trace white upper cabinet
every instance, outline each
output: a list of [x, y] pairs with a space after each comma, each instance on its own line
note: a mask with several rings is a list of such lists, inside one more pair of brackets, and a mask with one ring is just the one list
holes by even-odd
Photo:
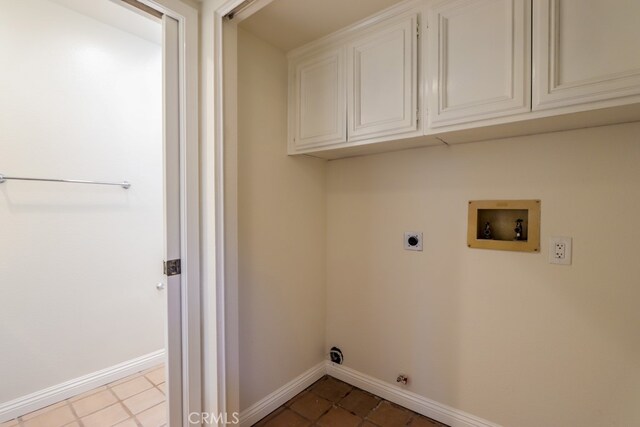
[[[538, 110], [592, 103], [616, 99], [618, 103], [638, 102], [638, 99], [621, 99], [640, 94], [640, 0], [536, 0], [534, 8], [534, 86], [533, 109]], [[589, 107], [598, 108], [597, 103]]]
[[640, 120], [640, 0], [405, 0], [367, 19], [289, 52], [289, 154], [313, 153], [318, 157], [332, 158], [420, 146], [456, 143]]
[[416, 13], [396, 19], [388, 20], [374, 26], [361, 36], [349, 44], [347, 53], [348, 73], [348, 84], [349, 140], [353, 141], [414, 132], [418, 129], [418, 48], [418, 17]]
[[419, 67], [419, 19], [424, 6], [423, 0], [408, 0], [396, 5], [362, 21], [288, 53], [289, 69], [289, 154], [325, 152], [317, 155], [331, 156], [336, 150], [362, 148], [367, 145], [404, 139], [406, 144], [412, 144], [411, 138], [424, 137], [419, 120], [420, 86], [421, 79]]
[[343, 143], [347, 141], [346, 106], [346, 83], [345, 48], [330, 48], [317, 51], [290, 61], [289, 78], [289, 121], [290, 135], [289, 140], [290, 152], [300, 151], [310, 147], [321, 147], [327, 145]]
[[427, 118], [431, 128], [495, 118], [529, 112], [531, 107], [531, 4], [529, 0], [449, 0], [434, 4], [428, 11], [429, 41], [427, 48], [429, 89]]

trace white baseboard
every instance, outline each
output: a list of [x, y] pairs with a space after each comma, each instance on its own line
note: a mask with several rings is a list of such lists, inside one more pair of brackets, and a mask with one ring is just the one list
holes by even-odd
[[10, 420], [85, 392], [157, 365], [165, 361], [165, 350], [160, 350], [84, 376], [59, 384], [22, 397], [0, 404], [0, 423]]
[[321, 363], [310, 369], [253, 405], [240, 413], [240, 427], [249, 427], [268, 415], [326, 374], [331, 376], [428, 417], [453, 427], [501, 427], [499, 425], [429, 399], [386, 382], [380, 380], [347, 367], [326, 361]]
[[452, 427], [500, 427], [499, 425], [429, 399], [391, 384], [359, 372], [347, 367], [326, 361], [326, 368], [327, 374], [345, 382], [421, 414]]
[[326, 363], [323, 361], [294, 379], [266, 397], [240, 413], [240, 427], [250, 427], [261, 419], [265, 417], [321, 378], [326, 374]]

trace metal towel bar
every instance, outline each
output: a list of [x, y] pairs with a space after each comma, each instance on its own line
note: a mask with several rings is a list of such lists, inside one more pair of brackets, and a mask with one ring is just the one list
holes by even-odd
[[128, 181], [118, 182], [107, 182], [95, 181], [79, 180], [57, 179], [33, 178], [20, 177], [16, 177], [6, 176], [0, 173], [0, 184], [1, 184], [8, 180], [38, 181], [50, 182], [69, 183], [81, 184], [104, 185], [119, 186], [125, 189], [129, 189], [131, 185]]

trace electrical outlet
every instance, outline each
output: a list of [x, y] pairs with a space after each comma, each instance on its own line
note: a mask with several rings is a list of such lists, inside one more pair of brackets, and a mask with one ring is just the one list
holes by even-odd
[[423, 234], [420, 232], [404, 232], [404, 249], [414, 251], [423, 251]]
[[572, 237], [551, 237], [549, 240], [549, 262], [553, 264], [569, 265], [571, 264], [572, 248]]
[[565, 259], [566, 255], [566, 244], [563, 242], [556, 242], [554, 248], [554, 254], [553, 254], [555, 259]]

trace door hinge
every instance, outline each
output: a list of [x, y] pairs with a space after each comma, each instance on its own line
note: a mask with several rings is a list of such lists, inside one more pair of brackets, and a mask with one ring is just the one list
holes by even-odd
[[420, 25], [418, 22], [416, 25], [416, 35], [418, 39], [420, 36]]
[[171, 276], [177, 275], [181, 274], [181, 260], [179, 259], [175, 259], [173, 260], [165, 261], [164, 264], [164, 274], [170, 277]]

